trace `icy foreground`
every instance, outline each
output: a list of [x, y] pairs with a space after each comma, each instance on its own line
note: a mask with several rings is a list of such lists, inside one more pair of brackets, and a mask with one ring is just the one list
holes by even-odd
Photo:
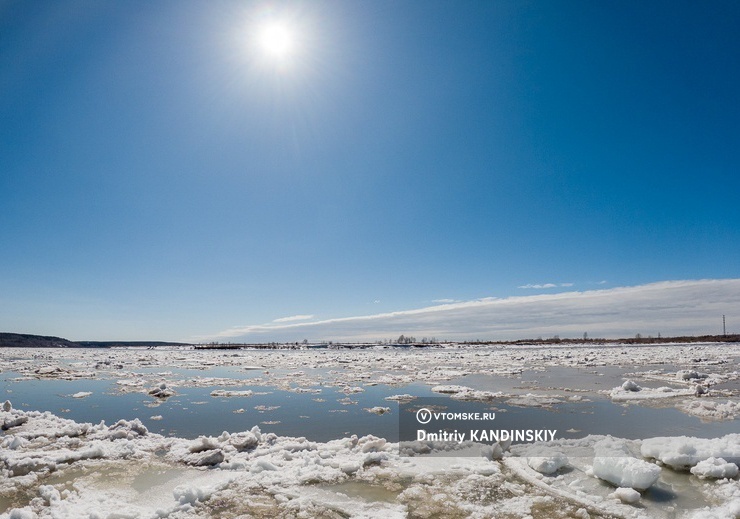
[[[53, 518], [117, 519], [134, 518], [359, 517], [624, 518], [740, 518], [739, 438], [732, 426], [740, 411], [740, 345], [666, 345], [643, 347], [578, 345], [486, 348], [457, 345], [423, 350], [382, 348], [354, 351], [198, 351], [178, 349], [28, 350], [0, 349], [0, 370], [6, 382], [0, 416], [0, 519]], [[201, 403], [182, 398], [178, 406], [220, 406], [230, 415], [250, 407], [268, 413], [277, 408], [272, 391], [312, 395], [301, 402], [336, 399], [334, 414], [319, 415], [306, 408], [313, 421], [332, 418], [378, 387], [385, 388], [359, 405], [362, 417], [371, 420], [396, 419], [399, 404], [430, 393], [449, 400], [451, 408], [471, 401], [494, 409], [508, 405], [535, 411], [602, 400], [620, 409], [647, 407], [656, 414], [657, 432], [629, 436], [640, 440], [591, 435], [578, 439], [560, 439], [547, 446], [475, 447], [471, 457], [401, 457], [398, 445], [365, 433], [348, 437], [332, 432], [321, 443], [303, 438], [275, 434], [245, 418], [230, 434], [211, 429], [206, 438], [196, 426], [190, 439], [157, 435], [148, 430], [162, 427], [172, 403], [190, 388], [205, 388]], [[140, 420], [81, 423], [37, 411], [27, 387], [57, 384], [68, 380], [58, 408], [101, 402], [116, 408], [118, 395], [140, 395], [146, 410], [113, 416], [138, 416]], [[712, 439], [665, 435], [659, 418], [665, 409], [726, 427]], [[613, 436], [628, 436], [630, 423], [620, 433]], [[101, 417], [77, 419], [97, 422]]]
[[[172, 438], [150, 433], [139, 420], [119, 421], [113, 425], [78, 423], [48, 413], [15, 410], [7, 401], [0, 416], [6, 434], [0, 441], [0, 502], [6, 510], [1, 519], [66, 518], [115, 519], [157, 518], [334, 517], [666, 517], [737, 518], [740, 513], [740, 482], [736, 479], [702, 480], [696, 489], [717, 505], [676, 516], [641, 505], [639, 489], [652, 485], [661, 467], [633, 457], [625, 441], [607, 437], [590, 437], [572, 442], [589, 447], [597, 458], [568, 459], [558, 453], [549, 460], [540, 448], [528, 462], [525, 447], [500, 459], [483, 455], [479, 457], [411, 458], [399, 456], [398, 445], [373, 436], [343, 438], [323, 443], [262, 433], [257, 426], [248, 431], [194, 439]], [[717, 439], [663, 438], [642, 442], [642, 448], [649, 456], [673, 463], [676, 452], [692, 451], [690, 456], [680, 458], [682, 465], [698, 467], [706, 476], [732, 470], [730, 462], [740, 443], [740, 434]], [[590, 473], [611, 481], [610, 475], [619, 474], [618, 488], [603, 486]], [[604, 455], [628, 462], [597, 467]], [[717, 462], [717, 453], [727, 457]]]

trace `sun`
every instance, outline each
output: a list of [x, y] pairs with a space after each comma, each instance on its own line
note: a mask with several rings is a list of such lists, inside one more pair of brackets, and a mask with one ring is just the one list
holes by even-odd
[[287, 24], [280, 22], [269, 22], [261, 27], [258, 36], [258, 41], [261, 48], [265, 54], [277, 59], [285, 59], [293, 53], [295, 46], [295, 41], [293, 32]]

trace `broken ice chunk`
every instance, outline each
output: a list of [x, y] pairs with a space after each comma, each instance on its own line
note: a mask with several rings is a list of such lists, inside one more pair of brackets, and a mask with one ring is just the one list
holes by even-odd
[[628, 391], [632, 391], [634, 392], [641, 391], [642, 388], [640, 386], [630, 379], [628, 379], [621, 386], [623, 390]]
[[547, 456], [533, 456], [527, 458], [527, 462], [530, 467], [536, 471], [543, 474], [552, 474], [558, 471], [559, 469], [568, 464], [568, 458], [560, 452]]
[[624, 441], [609, 438], [599, 441], [595, 446], [595, 455], [593, 465], [593, 474], [599, 478], [620, 487], [628, 487], [639, 490], [647, 490], [659, 477], [662, 469], [654, 464], [632, 457]]
[[210, 450], [201, 452], [191, 453], [184, 457], [183, 461], [188, 464], [195, 466], [209, 466], [216, 465], [224, 461], [225, 457], [223, 453], [219, 448], [215, 450]]
[[238, 451], [242, 451], [249, 450], [254, 448], [259, 444], [258, 439], [256, 435], [251, 432], [247, 431], [234, 434], [230, 436], [229, 441]]
[[211, 437], [201, 436], [192, 442], [188, 448], [189, 452], [193, 453], [197, 453], [201, 452], [220, 448], [220, 443], [217, 438]]
[[706, 374], [699, 373], [694, 370], [679, 370], [676, 374], [676, 378], [680, 380], [687, 381], [696, 379], [700, 379], [707, 378]]
[[148, 391], [148, 394], [157, 398], [164, 399], [168, 398], [174, 395], [175, 391], [167, 386], [166, 382], [162, 382], [159, 386]]
[[0, 428], [5, 431], [11, 428], [16, 427], [25, 423], [29, 420], [27, 416], [20, 416], [16, 418], [6, 418], [3, 422], [2, 426]]
[[727, 462], [726, 460], [722, 458], [711, 457], [698, 463], [690, 469], [691, 473], [701, 478], [712, 478], [716, 479], [733, 478], [737, 476], [739, 472], [739, 468], [736, 464]]
[[632, 488], [626, 487], [619, 487], [609, 496], [620, 500], [621, 502], [631, 504], [637, 503], [640, 499], [640, 493]]

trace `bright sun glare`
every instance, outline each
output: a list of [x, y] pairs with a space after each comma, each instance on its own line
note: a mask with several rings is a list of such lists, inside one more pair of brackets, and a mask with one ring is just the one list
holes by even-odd
[[263, 50], [268, 54], [276, 58], [284, 58], [291, 54], [294, 47], [294, 41], [292, 33], [286, 25], [281, 23], [274, 22], [265, 25], [261, 30], [259, 34], [259, 42]]

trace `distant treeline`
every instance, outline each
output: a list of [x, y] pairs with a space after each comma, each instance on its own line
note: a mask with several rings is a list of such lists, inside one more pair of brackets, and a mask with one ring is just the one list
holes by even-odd
[[0, 347], [40, 348], [63, 347], [79, 347], [78, 344], [63, 338], [51, 336], [42, 336], [26, 334], [4, 333], [0, 333]]
[[60, 337], [10, 333], [0, 333], [0, 347], [37, 348], [47, 348], [70, 347], [77, 348], [84, 347], [89, 348], [134, 347], [188, 346], [191, 344], [173, 342], [153, 341], [80, 341], [74, 342]]

